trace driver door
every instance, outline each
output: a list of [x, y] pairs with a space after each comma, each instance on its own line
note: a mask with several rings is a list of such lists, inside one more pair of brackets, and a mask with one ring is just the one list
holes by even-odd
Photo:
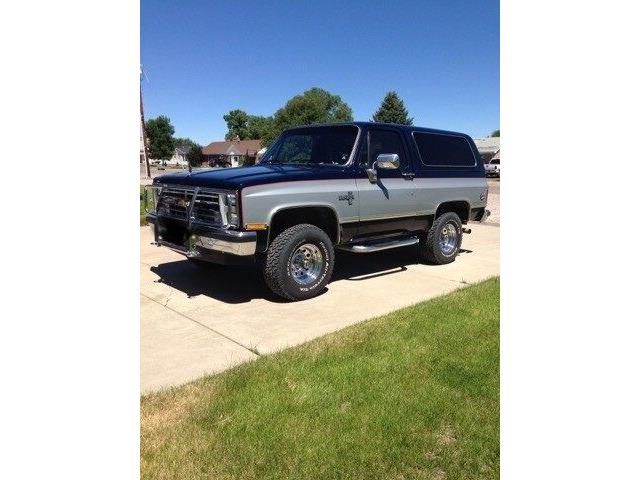
[[[360, 224], [357, 235], [364, 235], [399, 230], [410, 230], [413, 224], [417, 208], [412, 166], [401, 133], [393, 129], [381, 127], [376, 127], [368, 130], [367, 134], [361, 143], [358, 159], [359, 163], [359, 173], [356, 179], [356, 184], [359, 195], [359, 214]], [[371, 183], [366, 173], [366, 168], [370, 168], [380, 154], [398, 154], [401, 166], [397, 169], [377, 169], [377, 183]]]

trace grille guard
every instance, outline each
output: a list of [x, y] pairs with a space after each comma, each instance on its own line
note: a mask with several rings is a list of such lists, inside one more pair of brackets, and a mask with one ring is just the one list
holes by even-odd
[[[169, 184], [155, 184], [144, 187], [144, 204], [146, 213], [158, 216], [186, 221], [189, 227], [194, 223], [226, 228], [230, 227], [229, 218], [229, 209], [227, 203], [227, 194], [238, 194], [235, 191]], [[153, 205], [154, 211], [149, 209], [149, 192], [150, 190], [154, 200]], [[208, 204], [211, 208], [198, 209], [199, 204]], [[172, 200], [163, 206], [168, 194], [172, 195]]]

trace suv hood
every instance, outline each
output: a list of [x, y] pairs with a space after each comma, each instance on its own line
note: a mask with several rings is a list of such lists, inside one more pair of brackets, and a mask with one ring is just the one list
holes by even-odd
[[235, 190], [250, 186], [287, 181], [317, 180], [349, 178], [348, 167], [327, 165], [306, 166], [302, 165], [258, 165], [246, 167], [210, 169], [191, 172], [183, 172], [164, 175], [155, 178], [153, 184], [161, 184], [180, 185]]

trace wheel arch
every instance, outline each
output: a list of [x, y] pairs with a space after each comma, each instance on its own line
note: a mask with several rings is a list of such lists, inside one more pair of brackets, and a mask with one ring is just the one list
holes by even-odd
[[460, 218], [463, 224], [465, 224], [469, 221], [470, 215], [470, 208], [471, 210], [470, 201], [461, 199], [459, 200], [452, 200], [440, 203], [437, 208], [434, 216], [434, 220], [443, 214], [448, 212], [452, 212], [457, 214]]
[[339, 243], [340, 235], [339, 214], [333, 205], [325, 203], [310, 203], [308, 204], [302, 204], [280, 205], [271, 210], [267, 220], [268, 228], [260, 243], [259, 248], [261, 251], [265, 251], [276, 236], [287, 228], [294, 225], [302, 223], [307, 223], [318, 227], [325, 231], [331, 240], [335, 244]]

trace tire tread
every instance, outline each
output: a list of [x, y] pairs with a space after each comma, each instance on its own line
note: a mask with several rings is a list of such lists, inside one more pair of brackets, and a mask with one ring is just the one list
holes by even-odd
[[[299, 298], [289, 293], [284, 287], [282, 273], [280, 270], [281, 261], [286, 249], [289, 245], [291, 240], [295, 237], [310, 229], [319, 231], [326, 236], [326, 233], [314, 225], [308, 224], [299, 224], [291, 227], [280, 233], [270, 244], [264, 261], [263, 274], [266, 285], [270, 289], [277, 295], [289, 300], [299, 300]], [[331, 270], [328, 277], [330, 277]]]

